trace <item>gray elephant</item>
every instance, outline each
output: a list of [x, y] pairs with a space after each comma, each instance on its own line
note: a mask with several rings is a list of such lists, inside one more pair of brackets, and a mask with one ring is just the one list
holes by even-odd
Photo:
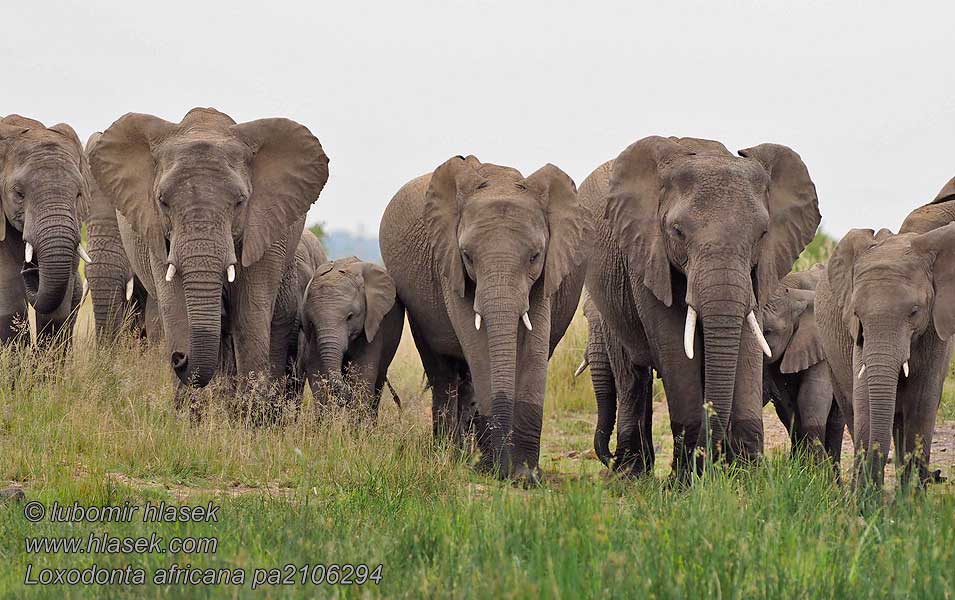
[[[652, 439], [652, 412], [651, 407], [653, 382], [652, 369], [644, 366], [650, 362], [648, 356], [630, 357], [612, 330], [604, 328], [603, 320], [589, 296], [584, 303], [584, 314], [588, 322], [589, 335], [584, 360], [573, 376], [578, 376], [589, 366], [597, 407], [597, 418], [594, 437], [594, 449], [601, 462], [616, 472], [632, 477], [648, 473], [653, 466], [655, 455]], [[617, 425], [617, 443], [613, 454], [609, 449], [611, 434]]]
[[350, 257], [320, 264], [306, 287], [302, 304], [299, 361], [319, 406], [328, 404], [331, 395], [342, 406], [356, 407], [358, 403], [372, 416], [376, 415], [387, 373], [401, 339], [405, 310], [397, 299], [394, 282], [382, 266]]
[[211, 108], [195, 108], [178, 125], [150, 115], [129, 113], [110, 125], [91, 152], [90, 161], [97, 182], [115, 203], [121, 235], [134, 272], [150, 296], [157, 299], [170, 365], [183, 386], [205, 387], [217, 372], [237, 375], [241, 390], [285, 376], [289, 363], [288, 349], [295, 320], [291, 292], [279, 299], [280, 289], [295, 287], [294, 258], [308, 209], [320, 193], [328, 178], [328, 159], [318, 140], [306, 127], [285, 118], [269, 118], [238, 124], [225, 114]]
[[[647, 353], [650, 365], [663, 378], [674, 440], [674, 474], [684, 480], [697, 447], [709, 447], [734, 457], [755, 457], [763, 451], [761, 352], [770, 351], [760, 330], [759, 313], [806, 244], [811, 240], [820, 221], [816, 192], [802, 159], [790, 148], [768, 143], [740, 151], [736, 158], [719, 142], [689, 138], [647, 137], [629, 146], [615, 159], [598, 167], [581, 185], [580, 197], [597, 221], [596, 245], [588, 269], [586, 286], [605, 323], [632, 357]], [[701, 321], [702, 336], [695, 335]]]
[[855, 481], [859, 491], [878, 489], [884, 484], [884, 469], [892, 436], [895, 442], [896, 465], [902, 465], [903, 483], [909, 484], [916, 472], [921, 485], [935, 478], [928, 470], [935, 420], [953, 348], [952, 336], [955, 331], [955, 223], [950, 223], [955, 204], [955, 186], [951, 181], [931, 204], [915, 210], [907, 217], [898, 235], [887, 230], [853, 229], [838, 244], [828, 264], [828, 277], [818, 284], [815, 305], [837, 398], [856, 448]]
[[473, 422], [482, 456], [478, 467], [504, 477], [512, 476], [527, 482], [537, 481], [548, 358], [566, 330], [579, 303], [592, 224], [586, 211], [578, 202], [573, 180], [551, 164], [526, 177], [515, 169], [480, 162], [477, 158], [458, 156], [402, 187], [388, 205], [382, 220], [379, 239], [385, 265], [408, 312], [411, 330], [432, 390], [432, 417], [436, 436], [456, 436]]
[[61, 123], [48, 128], [38, 121], [17, 115], [11, 115], [0, 120], [0, 342], [29, 343], [27, 302], [36, 310], [37, 342], [45, 347], [57, 339], [69, 344], [76, 311], [82, 297], [82, 283], [77, 269], [79, 258], [90, 259], [80, 243], [79, 213], [90, 197], [89, 168], [76, 132], [68, 125]]
[[814, 313], [815, 289], [826, 274], [825, 265], [818, 264], [806, 271], [791, 273], [782, 279], [778, 289], [763, 309], [763, 332], [772, 353], [772, 358], [764, 357], [764, 402], [772, 401], [781, 421], [790, 433], [793, 455], [808, 453], [817, 459], [828, 456], [836, 466], [840, 461], [844, 426], [838, 405], [834, 400], [831, 379]]

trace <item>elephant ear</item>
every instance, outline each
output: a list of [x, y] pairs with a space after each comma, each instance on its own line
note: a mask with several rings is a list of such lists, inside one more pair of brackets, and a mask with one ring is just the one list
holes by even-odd
[[156, 165], [152, 150], [174, 131], [176, 125], [152, 115], [136, 113], [128, 113], [108, 127], [91, 150], [89, 159], [93, 176], [103, 192], [112, 200], [117, 210], [124, 216], [136, 233], [142, 236], [154, 254], [161, 257], [166, 256], [165, 235], [161, 219], [153, 197]]
[[460, 156], [450, 159], [437, 168], [432, 175], [425, 197], [424, 221], [432, 239], [433, 260], [439, 272], [459, 297], [463, 298], [465, 294], [465, 283], [464, 268], [458, 245], [457, 229], [463, 204], [468, 196], [488, 181], [476, 171], [477, 158], [470, 156], [466, 159]]
[[945, 184], [931, 204], [936, 204], [948, 201], [955, 200], [955, 178], [952, 178]]
[[366, 309], [364, 329], [367, 342], [373, 341], [386, 314], [394, 307], [396, 299], [396, 290], [393, 280], [383, 267], [373, 263], [359, 262], [364, 286]]
[[853, 341], [858, 340], [859, 330], [859, 322], [853, 310], [851, 303], [853, 287], [853, 276], [854, 264], [860, 254], [875, 243], [875, 232], [871, 229], [853, 229], [840, 240], [828, 262], [828, 280], [834, 297], [843, 310], [843, 321], [849, 331]]
[[77, 202], [77, 211], [79, 219], [81, 223], [86, 221], [89, 215], [92, 190], [93, 180], [86, 154], [83, 146], [78, 136], [73, 128], [69, 125], [65, 123], [59, 123], [48, 128], [62, 135], [68, 139], [73, 145], [77, 156], [79, 169], [81, 176], [81, 192]]
[[[661, 224], [660, 205], [665, 182], [665, 172], [676, 159], [694, 154], [691, 150], [670, 139], [654, 136], [639, 140], [624, 150], [613, 162], [604, 216], [609, 222], [613, 235], [630, 262], [631, 284], [636, 294], [639, 285], [644, 285], [666, 306], [672, 305], [672, 289], [669, 263]], [[642, 272], [642, 281], [635, 279]]]
[[529, 188], [537, 192], [545, 212], [549, 229], [548, 245], [544, 265], [544, 296], [548, 297], [555, 293], [565, 277], [582, 265], [588, 255], [592, 236], [593, 228], [588, 211], [578, 201], [576, 186], [571, 178], [564, 172], [552, 164], [548, 164], [526, 178], [524, 182]]
[[764, 303], [770, 299], [780, 280], [789, 272], [798, 256], [813, 238], [821, 221], [816, 190], [807, 169], [800, 156], [789, 147], [767, 143], [739, 151], [740, 156], [752, 159], [761, 164], [769, 177], [768, 208], [770, 219], [769, 229], [760, 246], [757, 267], [757, 302]]
[[[4, 170], [4, 161], [5, 149], [3, 145], [0, 145], [0, 242], [5, 240], [7, 222], [3, 208], [3, 187], [2, 174]], [[28, 127], [0, 122], [0, 144], [16, 137], [28, 131]]]
[[258, 261], [272, 244], [286, 233], [289, 227], [304, 215], [319, 196], [327, 181], [329, 160], [317, 138], [304, 126], [286, 118], [267, 118], [231, 126], [232, 132], [252, 149], [252, 192], [247, 202], [245, 227], [242, 236], [242, 266], [248, 267]]
[[920, 235], [913, 240], [912, 245], [916, 251], [926, 253], [933, 257], [932, 272], [935, 294], [932, 316], [935, 329], [940, 339], [947, 340], [955, 333], [955, 223], [951, 223], [945, 226]]
[[823, 360], [824, 353], [814, 315], [814, 299], [815, 293], [811, 291], [790, 289], [788, 293], [791, 297], [793, 316], [796, 325], [792, 336], [784, 352], [780, 365], [780, 372], [785, 373], [796, 373], [807, 369]]

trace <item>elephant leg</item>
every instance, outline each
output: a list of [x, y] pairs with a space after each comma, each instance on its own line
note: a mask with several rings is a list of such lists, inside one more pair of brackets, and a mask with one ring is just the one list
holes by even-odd
[[538, 484], [541, 477], [539, 464], [545, 392], [546, 388], [551, 320], [551, 303], [546, 301], [535, 302], [532, 294], [529, 315], [532, 322], [536, 324], [533, 330], [520, 329], [518, 345], [518, 369], [515, 393], [513, 428], [511, 439], [509, 474], [525, 484]]
[[[25, 299], [25, 290], [20, 272], [20, 268], [16, 259], [9, 255], [7, 246], [0, 244], [0, 343], [9, 343], [17, 345], [30, 345], [30, 334], [27, 303]], [[0, 218], [4, 218], [1, 213]]]
[[803, 373], [796, 402], [796, 407], [799, 413], [799, 427], [797, 441], [803, 446], [802, 450], [808, 452], [817, 460], [825, 457], [825, 440], [829, 415], [831, 411], [833, 394], [831, 381], [828, 372], [828, 367], [823, 361], [812, 366]]
[[845, 427], [845, 421], [835, 396], [835, 394], [832, 399], [830, 410], [826, 424], [825, 449], [832, 462], [837, 475], [839, 475], [843, 441], [843, 435]]
[[655, 458], [652, 440], [652, 372], [649, 368], [630, 364], [625, 366], [625, 370], [618, 376], [615, 367], [615, 376], [619, 393], [617, 444], [615, 451], [614, 469], [631, 477], [637, 477], [647, 473], [652, 473]]
[[913, 476], [918, 476], [917, 483], [923, 486], [936, 478], [929, 470], [934, 429], [945, 379], [952, 354], [952, 341], [939, 341], [926, 332], [920, 344], [913, 344], [913, 355], [910, 361], [918, 369], [913, 369], [909, 378], [902, 379], [899, 387], [898, 400], [903, 413], [902, 446], [896, 440], [896, 468], [901, 469], [903, 486], [911, 485]]
[[460, 367], [454, 359], [437, 354], [429, 345], [424, 334], [418, 328], [415, 321], [409, 314], [409, 324], [432, 394], [432, 419], [434, 439], [459, 440], [460, 426], [458, 422], [458, 403], [459, 381], [458, 374]]

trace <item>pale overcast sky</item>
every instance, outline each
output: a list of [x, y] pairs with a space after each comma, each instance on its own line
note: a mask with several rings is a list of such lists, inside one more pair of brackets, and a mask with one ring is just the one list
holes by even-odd
[[955, 170], [955, 3], [898, 3], [879, 8], [876, 2], [576, 2], [269, 2], [243, 3], [104, 1], [54, 3], [35, 1], [4, 4], [1, 42], [0, 114], [17, 112], [50, 123], [69, 121], [84, 139], [128, 111], [151, 113], [176, 122], [193, 106], [214, 106], [240, 121], [284, 115], [311, 127], [331, 157], [331, 180], [310, 215], [332, 228], [375, 233], [386, 203], [402, 184], [456, 154], [475, 154], [483, 160], [515, 166], [526, 173], [553, 161], [580, 183], [593, 168], [639, 138], [653, 134], [705, 137], [721, 140], [732, 150], [768, 141], [790, 145], [802, 155], [818, 188], [824, 229], [839, 236], [852, 227], [897, 228], [907, 211], [931, 199]]

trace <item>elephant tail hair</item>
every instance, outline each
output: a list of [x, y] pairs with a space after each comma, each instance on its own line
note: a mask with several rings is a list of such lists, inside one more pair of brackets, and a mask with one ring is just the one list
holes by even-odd
[[400, 397], [390, 381], [386, 376], [385, 381], [391, 393], [393, 399], [400, 411], [401, 408], [401, 402]]

